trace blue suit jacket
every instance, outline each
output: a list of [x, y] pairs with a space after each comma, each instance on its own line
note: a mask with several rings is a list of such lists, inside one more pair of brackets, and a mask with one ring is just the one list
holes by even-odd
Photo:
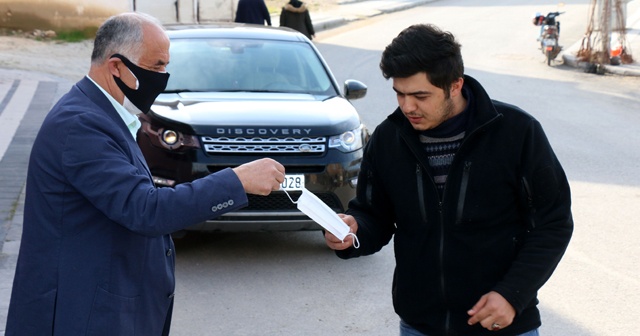
[[83, 78], [53, 108], [45, 119], [33, 146], [28, 170], [23, 233], [8, 317], [6, 335], [145, 335], [160, 335], [169, 331], [164, 322], [170, 320], [174, 290], [174, 246], [169, 234], [188, 226], [239, 208], [247, 204], [247, 197], [237, 176], [229, 169], [174, 188], [156, 188], [139, 147], [108, 99], [89, 79]]

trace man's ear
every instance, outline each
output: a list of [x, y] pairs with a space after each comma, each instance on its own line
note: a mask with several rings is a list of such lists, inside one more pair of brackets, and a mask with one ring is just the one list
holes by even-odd
[[120, 68], [121, 64], [122, 66], [122, 62], [119, 58], [115, 57], [111, 57], [107, 62], [107, 66], [109, 70], [109, 71], [112, 75], [117, 77], [119, 78], [121, 77]]
[[451, 97], [455, 97], [461, 94], [462, 86], [463, 88], [464, 81], [463, 77], [460, 77], [451, 84], [450, 91], [450, 95]]

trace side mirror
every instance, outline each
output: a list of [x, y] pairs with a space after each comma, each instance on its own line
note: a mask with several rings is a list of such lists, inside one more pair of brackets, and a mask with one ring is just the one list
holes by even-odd
[[356, 80], [349, 79], [344, 82], [344, 89], [345, 97], [349, 100], [353, 100], [361, 98], [365, 96], [367, 92], [367, 86], [361, 82]]

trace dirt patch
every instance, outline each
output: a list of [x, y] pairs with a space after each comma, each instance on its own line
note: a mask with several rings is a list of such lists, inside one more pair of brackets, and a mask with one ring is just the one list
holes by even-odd
[[[25, 32], [0, 29], [0, 68], [31, 71], [46, 73], [74, 81], [81, 79], [89, 70], [91, 53], [93, 46], [93, 40], [87, 40], [79, 42], [64, 42], [48, 39], [35, 39], [32, 31]], [[309, 6], [310, 11], [319, 11], [326, 10], [338, 5], [339, 0], [309, 0], [304, 2]], [[288, 3], [288, 0], [265, 0], [271, 11], [276, 10], [278, 14], [281, 7]]]
[[88, 27], [98, 27], [103, 21], [114, 13], [114, 9], [105, 7], [99, 5], [87, 6], [82, 6], [67, 4], [60, 2], [43, 2], [36, 4], [32, 2], [18, 1], [4, 2], [0, 8], [0, 27], [18, 30], [30, 30], [34, 29], [47, 30], [51, 29], [56, 30], [62, 29], [69, 30], [80, 29]]
[[63, 43], [55, 41], [41, 41], [22, 37], [10, 36], [0, 36], [0, 68], [33, 71], [51, 74], [60, 77], [74, 81], [81, 79], [88, 71], [90, 64], [91, 51], [93, 47], [93, 40], [88, 40], [75, 43]]

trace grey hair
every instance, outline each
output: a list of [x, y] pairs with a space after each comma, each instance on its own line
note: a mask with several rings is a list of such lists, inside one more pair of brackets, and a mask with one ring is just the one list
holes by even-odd
[[156, 25], [162, 29], [162, 25], [160, 21], [150, 15], [142, 13], [123, 13], [109, 18], [101, 25], [96, 34], [94, 42], [94, 46], [91, 57], [91, 64], [96, 65], [101, 64], [114, 54], [118, 53], [126, 57], [133, 63], [137, 63], [142, 54], [141, 46], [143, 41], [143, 27], [148, 24]]

